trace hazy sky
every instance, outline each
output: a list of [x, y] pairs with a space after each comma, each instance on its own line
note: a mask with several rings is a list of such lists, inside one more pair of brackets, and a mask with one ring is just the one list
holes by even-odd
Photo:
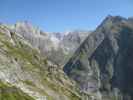
[[26, 21], [24, 20], [31, 22], [34, 26], [38, 26], [39, 27], [45, 31], [54, 32], [61, 32], [70, 30], [81, 29], [89, 30], [91, 29], [95, 29], [96, 26], [108, 15], [120, 15], [124, 17], [126, 17], [133, 16], [133, 0], [0, 0], [0, 22], [11, 23], [11, 24], [16, 22], [19, 21]]

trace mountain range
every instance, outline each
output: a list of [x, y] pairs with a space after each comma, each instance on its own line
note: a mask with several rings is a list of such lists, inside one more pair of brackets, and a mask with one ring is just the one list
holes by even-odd
[[112, 16], [108, 15], [103, 21], [95, 30], [91, 31], [78, 30], [65, 32], [63, 33], [58, 32], [54, 33], [45, 32], [34, 26], [30, 23], [26, 21], [22, 22], [18, 22], [13, 25], [2, 23], [0, 25], [0, 100], [17, 100], [20, 98], [19, 100], [133, 100], [133, 78], [131, 77], [133, 72], [133, 52], [133, 18], [124, 18], [120, 16]]
[[38, 49], [42, 55], [47, 56], [49, 60], [50, 60], [56, 64], [63, 65], [68, 58], [69, 60], [69, 57], [77, 48], [89, 34], [91, 32], [89, 31], [76, 31], [76, 30], [71, 32], [71, 31], [66, 32], [62, 33], [54, 33], [44, 32], [38, 28], [33, 26], [32, 24], [26, 21], [22, 22], [18, 22], [14, 25], [5, 24], [1, 24], [9, 29], [9, 31], [11, 31], [17, 33], [24, 37], [24, 39], [30, 43], [33, 47]]

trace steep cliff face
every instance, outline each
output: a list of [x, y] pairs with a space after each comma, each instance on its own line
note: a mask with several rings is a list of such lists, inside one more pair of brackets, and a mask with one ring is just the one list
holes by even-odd
[[126, 19], [118, 16], [112, 17], [113, 16], [108, 16], [98, 28], [90, 35], [87, 38], [81, 45], [77, 50], [73, 56], [64, 67], [64, 71], [66, 72], [68, 76], [76, 81], [80, 88], [84, 93], [93, 95], [97, 100], [132, 100], [133, 98], [133, 78], [131, 77], [133, 72], [133, 25], [131, 21], [131, 19]]
[[[79, 90], [75, 88], [75, 83], [66, 76], [61, 68], [50, 61], [44, 56], [41, 55], [37, 49], [33, 48], [33, 46], [29, 43], [19, 34], [15, 32], [9, 31], [8, 27], [1, 25], [0, 26], [0, 79], [2, 83], [8, 82], [12, 86], [16, 87], [25, 93], [33, 98], [33, 99], [38, 100], [81, 100], [81, 95], [79, 94]], [[17, 94], [9, 94], [9, 99], [4, 93], [4, 91], [2, 91], [2, 100], [11, 100], [15, 98], [14, 95], [16, 96]], [[5, 86], [0, 84], [0, 93], [2, 88]], [[1, 93], [0, 95], [0, 100], [1, 100]], [[18, 94], [17, 98], [18, 98], [18, 96], [22, 96]], [[33, 100], [31, 99], [25, 99], [28, 100]], [[26, 100], [24, 99], [19, 99], [22, 100]]]

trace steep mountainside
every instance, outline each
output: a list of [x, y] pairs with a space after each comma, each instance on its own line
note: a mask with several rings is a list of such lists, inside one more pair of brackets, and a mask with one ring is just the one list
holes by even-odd
[[[4, 100], [15, 100], [14, 98], [19, 96], [21, 97], [21, 94], [15, 94], [12, 92], [14, 94], [4, 94], [3, 89], [5, 85], [3, 85], [3, 83], [7, 82], [13, 86], [16, 87], [28, 95], [30, 95], [20, 99], [21, 100], [25, 100], [25, 98], [27, 98], [26, 100], [33, 100], [29, 98], [31, 97], [36, 100], [45, 100], [45, 98], [47, 98], [46, 100], [81, 100], [81, 95], [75, 85], [75, 83], [66, 76], [63, 71], [59, 66], [55, 65], [44, 56], [43, 56], [39, 53], [37, 49], [33, 48], [31, 44], [29, 43], [19, 34], [18, 33], [9, 31], [8, 27], [1, 25], [0, 26], [0, 79], [2, 83], [0, 83], [0, 93], [2, 88], [2, 96], [0, 95], [0, 97]], [[24, 95], [23, 93], [22, 96]]]
[[126, 19], [118, 16], [112, 17], [113, 16], [108, 16], [96, 30], [89, 35], [76, 51], [72, 57], [64, 67], [64, 71], [66, 72], [68, 76], [76, 81], [83, 93], [89, 94], [94, 96], [93, 97], [97, 100], [133, 100], [133, 78], [131, 77], [133, 74], [133, 23], [132, 18]]

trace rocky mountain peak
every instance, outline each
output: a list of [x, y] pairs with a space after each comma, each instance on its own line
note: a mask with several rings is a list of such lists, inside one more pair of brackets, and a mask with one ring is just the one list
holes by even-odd
[[97, 29], [89, 35], [76, 51], [72, 57], [64, 67], [64, 71], [68, 74], [67, 75], [76, 81], [80, 88], [84, 93], [87, 93], [95, 95], [97, 100], [111, 100], [114, 98], [119, 98], [115, 100], [131, 100], [133, 99], [132, 95], [133, 95], [132, 89], [131, 89], [133, 86], [131, 85], [133, 81], [130, 77], [131, 73], [132, 74], [133, 70], [131, 70], [133, 65], [131, 61], [133, 58], [131, 51], [133, 51], [133, 44], [132, 46], [133, 40], [133, 26], [129, 23], [128, 19], [123, 18], [119, 16], [109, 16], [101, 23], [103, 24], [99, 25]]

